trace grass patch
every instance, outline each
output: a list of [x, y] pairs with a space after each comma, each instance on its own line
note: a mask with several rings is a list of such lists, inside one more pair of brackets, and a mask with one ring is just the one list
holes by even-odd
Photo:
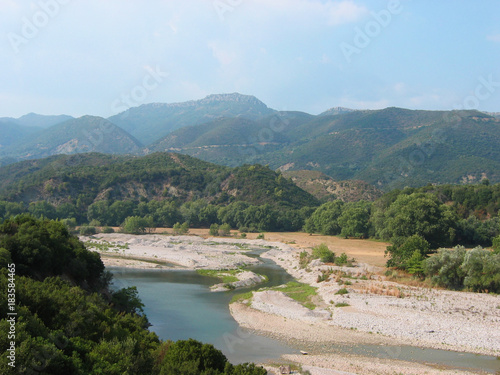
[[250, 291], [248, 292], [237, 294], [234, 295], [231, 300], [230, 303], [240, 302], [251, 299], [253, 297], [253, 293], [254, 292]]
[[348, 294], [348, 290], [346, 288], [342, 288], [340, 289], [334, 294], [339, 295], [343, 295]]
[[293, 281], [291, 281], [284, 286], [273, 288], [275, 290], [280, 291], [284, 293], [291, 298], [302, 304], [306, 307], [312, 310], [316, 307], [311, 301], [311, 297], [317, 295], [316, 288], [309, 285]]
[[343, 303], [339, 303], [335, 304], [335, 307], [344, 307], [351, 306], [347, 303], [341, 302]]
[[226, 270], [210, 270], [200, 269], [196, 271], [198, 272], [197, 273], [203, 276], [205, 276], [214, 277], [219, 279], [224, 283], [230, 283], [235, 282], [239, 280], [237, 276], [236, 275], [242, 272], [240, 269]]

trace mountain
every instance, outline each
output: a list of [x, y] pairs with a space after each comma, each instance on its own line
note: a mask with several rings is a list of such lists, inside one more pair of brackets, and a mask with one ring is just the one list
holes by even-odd
[[357, 110], [343, 107], [333, 107], [325, 111], [318, 115], [321, 116], [329, 116], [343, 114], [353, 112]]
[[10, 156], [14, 156], [20, 159], [32, 159], [45, 157], [58, 154], [69, 154], [89, 152], [115, 153], [120, 154], [136, 153], [141, 151], [143, 146], [134, 138], [129, 134], [107, 120], [99, 117], [88, 116], [84, 116], [77, 119], [73, 119], [51, 127], [35, 134], [26, 141], [6, 149], [5, 153]]
[[27, 137], [36, 133], [41, 129], [37, 128], [25, 126], [21, 126], [15, 119], [6, 118], [2, 118], [0, 121], [0, 155], [5, 148], [16, 144], [27, 138]]
[[193, 126], [186, 126], [171, 133], [148, 147], [148, 152], [161, 152], [166, 151], [179, 152], [212, 162], [230, 166], [236, 166], [252, 162], [259, 153], [273, 151], [293, 141], [286, 135], [297, 127], [312, 120], [314, 116], [301, 112], [277, 112], [257, 120], [251, 120], [240, 117], [234, 118], [222, 118], [202, 124]]
[[44, 128], [48, 128], [54, 125], [62, 123], [69, 120], [73, 119], [73, 116], [61, 115], [41, 115], [33, 113], [28, 114], [23, 116], [17, 119], [17, 121], [20, 125], [27, 126], [39, 127]]
[[313, 116], [297, 112], [278, 113], [259, 120], [223, 119], [177, 130], [152, 145], [150, 151], [174, 151], [195, 156], [201, 159], [230, 166], [252, 163], [269, 164], [273, 169], [292, 170], [317, 170], [337, 180], [362, 180], [383, 189], [401, 188], [405, 186], [421, 186], [430, 183], [452, 183], [477, 182], [486, 177], [493, 182], [500, 182], [500, 119], [477, 111], [430, 111], [387, 108], [382, 110], [351, 111], [342, 114]]
[[345, 202], [352, 202], [361, 200], [374, 201], [383, 195], [382, 191], [363, 181], [357, 180], [337, 181], [319, 171], [305, 170], [300, 171], [282, 171], [283, 176], [287, 178], [291, 178], [295, 184], [318, 199], [323, 202], [339, 199]]
[[268, 168], [258, 165], [229, 168], [202, 161], [186, 155], [170, 153], [156, 153], [142, 157], [109, 155], [91, 153], [74, 155], [60, 155], [42, 159], [25, 161], [0, 168], [0, 200], [29, 203], [43, 200], [58, 205], [62, 203], [71, 203], [84, 208], [96, 201], [103, 200], [162, 200], [171, 198], [183, 201], [187, 201], [204, 198], [212, 202], [223, 203], [234, 200], [247, 202], [255, 205], [268, 204], [272, 206], [298, 208], [317, 205], [318, 201], [308, 193], [297, 187], [294, 183]]
[[187, 126], [196, 125], [224, 117], [227, 118], [238, 117], [250, 120], [256, 120], [275, 112], [255, 97], [234, 93], [228, 94], [210, 95], [201, 100], [167, 104], [156, 103], [152, 104], [145, 104], [125, 111], [109, 118], [110, 121], [127, 131], [147, 146], [174, 130]]

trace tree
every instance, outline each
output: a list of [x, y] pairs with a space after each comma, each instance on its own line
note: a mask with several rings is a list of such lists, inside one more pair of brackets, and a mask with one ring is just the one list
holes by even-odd
[[428, 242], [431, 248], [437, 248], [441, 246], [447, 246], [451, 244], [455, 236], [455, 224], [458, 218], [449, 207], [440, 203], [438, 199], [432, 194], [420, 193], [413, 193], [409, 195], [400, 194], [385, 212], [383, 220], [377, 220], [377, 232], [380, 238], [394, 242], [396, 238], [407, 238], [414, 235], [420, 236]]
[[423, 262], [425, 258], [421, 253], [419, 250], [415, 250], [411, 257], [408, 260], [406, 264], [406, 268], [409, 273], [414, 275], [418, 277], [422, 277], [424, 274]]
[[339, 200], [334, 200], [336, 201], [326, 203], [322, 205], [314, 211], [310, 218], [307, 219], [304, 226], [304, 230], [309, 233], [320, 233], [326, 235], [335, 235], [341, 233], [341, 228], [338, 223], [338, 219], [342, 213], [342, 209], [345, 203]]
[[143, 218], [136, 216], [130, 216], [132, 217], [127, 217], [121, 226], [124, 233], [135, 234], [139, 234], [152, 233], [154, 230], [154, 221], [151, 216]]
[[[421, 258], [425, 258], [429, 252], [429, 243], [422, 237], [418, 235], [414, 235], [407, 238], [400, 237], [394, 240], [394, 244], [387, 247], [386, 254], [390, 254], [390, 258], [387, 262], [387, 267], [394, 267], [402, 269], [407, 269], [409, 260], [413, 257], [415, 252], [419, 253]], [[416, 255], [413, 261], [415, 262], [417, 258]]]
[[117, 291], [112, 294], [112, 301], [117, 308], [122, 311], [126, 313], [136, 313], [143, 312], [144, 305], [138, 296], [137, 286], [131, 286], [133, 287], [123, 288]]
[[370, 202], [360, 201], [359, 202], [349, 203], [344, 206], [342, 213], [338, 218], [337, 222], [341, 229], [341, 235], [346, 238], [351, 237], [360, 238], [364, 238], [368, 237], [369, 231], [370, 210], [371, 206]]
[[174, 236], [175, 235], [180, 235], [187, 234], [189, 231], [189, 225], [186, 221], [182, 224], [181, 225], [178, 221], [173, 227]]

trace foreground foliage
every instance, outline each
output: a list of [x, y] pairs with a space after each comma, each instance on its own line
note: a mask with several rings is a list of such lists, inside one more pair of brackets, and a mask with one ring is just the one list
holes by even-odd
[[[212, 346], [192, 340], [175, 342], [161, 342], [155, 333], [148, 331], [148, 320], [142, 313], [143, 306], [134, 287], [119, 290], [111, 293], [108, 289], [110, 277], [106, 272], [98, 254], [88, 251], [78, 239], [70, 234], [62, 223], [46, 220], [38, 220], [25, 214], [6, 221], [0, 225], [0, 289], [5, 292], [9, 287], [8, 265], [15, 264], [15, 297], [16, 327], [15, 336], [16, 354], [15, 368], [9, 365], [8, 350], [13, 339], [4, 334], [0, 335], [0, 374], [62, 374], [67, 375], [104, 374], [109, 375], [138, 374], [200, 374], [265, 375], [266, 371], [251, 364], [232, 366], [223, 354]], [[7, 293], [0, 293], [0, 331], [9, 332], [10, 324], [7, 319], [8, 307]]]

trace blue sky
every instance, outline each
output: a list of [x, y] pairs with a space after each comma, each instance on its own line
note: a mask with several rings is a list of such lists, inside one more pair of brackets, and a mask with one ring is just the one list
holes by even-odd
[[151, 102], [176, 102], [202, 98], [208, 94], [237, 92], [255, 96], [276, 110], [298, 110], [316, 114], [335, 106], [375, 109], [393, 106], [415, 109], [432, 109], [475, 108], [486, 111], [500, 111], [500, 1], [496, 0], [394, 0], [388, 1], [376, 0], [188, 0], [178, 1], [156, 0], [0, 0], [0, 116], [18, 117], [27, 113], [111, 116], [128, 107]]

